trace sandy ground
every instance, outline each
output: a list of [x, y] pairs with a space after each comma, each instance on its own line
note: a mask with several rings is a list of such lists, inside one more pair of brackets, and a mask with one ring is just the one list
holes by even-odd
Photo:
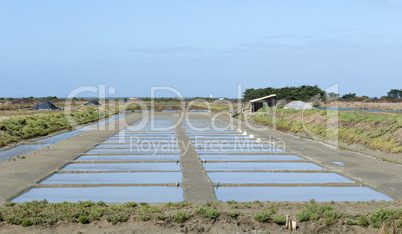
[[[355, 225], [345, 225], [344, 223], [348, 216], [365, 215], [382, 207], [394, 208], [402, 206], [402, 201], [396, 201], [392, 202], [337, 203], [318, 203], [318, 205], [332, 205], [336, 211], [343, 213], [343, 217], [335, 224], [328, 226], [323, 221], [311, 222], [298, 222], [296, 231], [292, 232], [288, 231], [285, 226], [276, 224], [271, 220], [266, 223], [260, 223], [254, 220], [253, 216], [257, 213], [272, 208], [278, 209], [278, 215], [290, 215], [291, 218], [304, 207], [309, 202], [301, 203], [265, 203], [254, 205], [250, 208], [241, 207], [237, 208], [233, 208], [226, 204], [217, 204], [217, 209], [220, 213], [219, 217], [215, 219], [208, 218], [203, 215], [194, 213], [195, 208], [200, 206], [200, 204], [193, 204], [179, 210], [193, 212], [193, 216], [188, 220], [183, 223], [178, 223], [169, 216], [173, 215], [178, 210], [168, 210], [160, 204], [156, 205], [162, 208], [164, 214], [169, 217], [164, 220], [157, 220], [153, 218], [147, 221], [141, 221], [138, 214], [132, 214], [127, 222], [121, 223], [114, 225], [102, 219], [88, 224], [59, 222], [54, 225], [24, 227], [10, 224], [0, 223], [0, 233], [42, 233], [46, 234], [55, 233], [158, 233], [198, 233], [202, 232], [211, 233], [376, 233], [380, 230], [372, 227], [365, 228]], [[241, 215], [235, 218], [231, 217], [225, 213], [229, 211], [238, 211]]]

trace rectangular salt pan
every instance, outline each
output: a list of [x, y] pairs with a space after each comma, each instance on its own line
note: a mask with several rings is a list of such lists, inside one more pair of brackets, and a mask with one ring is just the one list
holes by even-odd
[[13, 200], [13, 202], [29, 202], [35, 200], [41, 200], [45, 199], [51, 203], [58, 203], [66, 201], [69, 202], [88, 201], [90, 200], [96, 202], [103, 201], [107, 203], [123, 203], [131, 201], [153, 203], [157, 203], [180, 202], [184, 200], [182, 188], [154, 186], [148, 186], [144, 187], [83, 187], [77, 188], [73, 187], [65, 188], [37, 188], [33, 189]]
[[78, 164], [69, 164], [61, 170], [81, 171], [85, 170], [86, 171], [180, 171], [181, 169], [179, 163], [123, 163], [82, 163]]
[[186, 134], [191, 138], [197, 138], [195, 137], [204, 138], [212, 138], [217, 137], [219, 138], [226, 137], [230, 138], [235, 137], [244, 138], [244, 136], [240, 134]]
[[199, 140], [240, 140], [240, 141], [245, 139], [249, 139], [248, 137], [240, 136], [232, 136], [234, 137], [228, 136], [196, 136], [192, 136], [189, 138], [193, 141], [198, 139]]
[[95, 148], [117, 148], [124, 149], [122, 148], [129, 149], [131, 148], [136, 149], [155, 149], [159, 148], [163, 146], [164, 147], [173, 149], [177, 149], [177, 144], [173, 143], [168, 144], [164, 143], [159, 143], [161, 144], [155, 143], [156, 144], [148, 143], [138, 143], [136, 144], [101, 144], [96, 146]]
[[256, 200], [263, 201], [275, 201], [282, 202], [286, 201], [295, 202], [299, 202], [308, 201], [312, 199], [319, 202], [325, 202], [334, 201], [338, 202], [345, 201], [349, 201], [353, 202], [360, 201], [370, 201], [374, 200], [379, 201], [383, 200], [386, 201], [391, 201], [391, 198], [383, 194], [377, 192], [369, 188], [363, 187], [219, 187], [215, 192], [217, 199], [221, 201], [228, 201], [233, 200], [241, 202], [256, 201]]
[[118, 172], [115, 173], [71, 173], [55, 174], [41, 183], [44, 184], [160, 184], [182, 182], [182, 176], [181, 172]]
[[107, 140], [102, 143], [119, 143], [128, 144], [141, 143], [146, 144], [144, 143], [153, 144], [177, 144], [177, 140], [175, 138], [174, 140], [170, 139], [166, 140], [167, 139], [161, 139], [143, 140], [145, 139], [138, 141], [137, 139], [123, 138], [111, 138]]
[[299, 157], [294, 155], [199, 155], [200, 159], [202, 160], [204, 159], [208, 161], [208, 160], [219, 161], [288, 161], [297, 160], [301, 160], [303, 159]]
[[235, 162], [219, 163], [208, 163], [208, 162], [203, 165], [207, 171], [231, 171], [254, 170], [265, 170], [269, 171], [292, 170], [323, 170], [324, 168], [318, 166], [312, 163], [301, 163], [285, 162], [287, 163], [281, 162], [260, 162], [256, 163], [252, 162], [245, 162], [239, 163]]
[[229, 184], [305, 184], [328, 183], [354, 183], [354, 182], [344, 177], [334, 173], [281, 173], [245, 172], [208, 172], [207, 174], [213, 183], [219, 182], [222, 184], [228, 183]]
[[198, 140], [193, 139], [192, 142], [194, 144], [243, 144], [263, 144], [261, 143], [267, 144], [271, 142], [265, 142], [259, 143], [254, 140], [246, 139], [239, 139], [235, 140], [231, 139], [226, 139], [222, 140], [212, 139], [207, 140], [203, 139], [196, 139]]
[[216, 148], [254, 148], [259, 148], [257, 147], [264, 148], [269, 148], [274, 147], [273, 145], [269, 144], [261, 144], [254, 142], [243, 142], [239, 144], [240, 143], [228, 143], [222, 142], [224, 143], [203, 143], [193, 144], [195, 148], [199, 147], [204, 149], [207, 148], [215, 149]]
[[139, 134], [135, 135], [125, 134], [116, 134], [111, 137], [125, 137], [135, 139], [176, 139], [176, 136], [174, 135], [143, 135]]
[[[186, 128], [186, 133], [194, 135], [196, 134], [205, 135], [203, 134], [207, 135], [212, 134], [218, 134], [216, 135], [224, 133], [225, 134], [229, 133], [230, 134], [237, 134], [237, 132], [235, 131], [229, 131], [231, 132], [225, 131], [200, 131], [194, 130], [196, 131], [191, 130], [187, 130]], [[203, 127], [205, 126], [201, 127], [199, 128], [205, 128]]]
[[280, 149], [268, 148], [258, 149], [260, 148], [249, 148], [243, 149], [239, 147], [240, 148], [235, 148], [231, 149], [229, 148], [225, 148], [221, 149], [219, 148], [213, 149], [215, 148], [200, 149], [196, 148], [196, 151], [199, 153], [243, 153], [286, 153], [286, 151]]
[[162, 149], [93, 149], [87, 152], [87, 154], [168, 154], [166, 153], [173, 154], [179, 154], [179, 151], [176, 149], [166, 149], [162, 147], [160, 148]]
[[111, 156], [109, 155], [106, 155], [102, 156], [82, 156], [75, 160], [78, 161], [175, 161], [179, 159], [179, 155], [115, 155]]

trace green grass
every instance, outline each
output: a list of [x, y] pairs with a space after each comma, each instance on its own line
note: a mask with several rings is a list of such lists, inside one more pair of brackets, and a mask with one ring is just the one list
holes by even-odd
[[189, 219], [193, 215], [189, 212], [183, 212], [180, 211], [176, 212], [173, 216], [174, 220], [178, 223], [182, 223]]
[[[303, 132], [309, 135], [317, 136], [331, 141], [336, 140], [344, 143], [351, 144], [355, 143], [364, 145], [372, 149], [376, 149], [392, 153], [402, 153], [402, 144], [393, 133], [402, 127], [402, 120], [401, 115], [363, 113], [350, 111], [328, 112], [315, 109], [303, 111], [290, 109], [283, 109], [277, 108], [275, 122], [271, 113], [267, 111], [263, 108], [251, 116], [253, 120], [264, 125], [273, 127], [274, 125], [278, 130], [285, 131], [289, 131], [295, 133]], [[327, 122], [335, 121], [336, 116], [339, 122], [339, 128], [327, 127]], [[302, 114], [305, 120], [310, 117], [320, 120], [315, 123], [300, 122]]]
[[229, 211], [225, 213], [227, 214], [225, 215], [231, 216], [229, 217], [235, 218], [241, 215], [240, 212], [236, 211]]
[[[269, 220], [274, 218], [272, 215], [277, 213], [277, 210], [273, 208], [270, 209], [259, 213], [258, 213], [253, 216], [254, 220], [255, 220], [261, 223], [266, 222]], [[279, 222], [280, 217], [275, 216], [275, 219], [275, 220]]]
[[11, 117], [0, 122], [0, 146], [4, 146], [12, 142], [16, 142], [20, 140], [40, 136], [44, 136], [57, 131], [74, 128], [69, 124], [68, 118], [70, 118], [77, 124], [84, 124], [99, 120], [108, 116], [106, 112], [98, 110], [94, 108], [89, 108], [79, 112], [70, 113], [67, 117], [64, 112], [60, 113], [41, 115], [31, 115], [23, 117]]
[[188, 204], [183, 202], [178, 203], [174, 203], [170, 202], [168, 203], [167, 203], [163, 206], [166, 208], [167, 208], [171, 210], [184, 208], [184, 207], [188, 206]]
[[[37, 225], [52, 225], [58, 222], [79, 223], [85, 224], [100, 220], [106, 220], [112, 224], [115, 225], [121, 222], [126, 222], [131, 217], [138, 217], [138, 220], [147, 221], [152, 219], [157, 220], [164, 220], [169, 223], [170, 222], [184, 223], [196, 213], [202, 215], [212, 222], [218, 218], [221, 214], [220, 207], [225, 207], [225, 203], [215, 203], [211, 202], [202, 204], [195, 208], [186, 203], [168, 203], [160, 207], [151, 206], [145, 203], [140, 206], [135, 202], [129, 202], [122, 204], [107, 205], [103, 202], [81, 201], [77, 203], [64, 202], [60, 203], [48, 203], [46, 200], [23, 203], [4, 203], [0, 207], [0, 222], [23, 226], [25, 227]], [[351, 214], [343, 214], [338, 212], [328, 203], [320, 206], [316, 202], [312, 201], [295, 215], [291, 215], [301, 222], [317, 222], [321, 224], [331, 225], [341, 222], [347, 225], [358, 225], [364, 227], [370, 226], [377, 228], [389, 227], [391, 230], [394, 226], [402, 229], [402, 209], [390, 209], [381, 208], [367, 215]], [[261, 223], [271, 222], [280, 225], [285, 225], [286, 217], [280, 214], [288, 213], [288, 206], [278, 205], [274, 203], [260, 202], [250, 202], [246, 204], [254, 204], [259, 206], [253, 208], [242, 214], [240, 212], [231, 210], [225, 212], [224, 220], [231, 218], [235, 219], [241, 215], [245, 218], [249, 218]], [[226, 205], [227, 208], [231, 208], [231, 206], [239, 203], [234, 201], [229, 201]], [[172, 211], [173, 207], [181, 207], [181, 210]], [[261, 212], [260, 208], [268, 205], [268, 208]], [[301, 207], [301, 204], [295, 204], [296, 207]], [[278, 211], [278, 207], [282, 207], [281, 212]], [[359, 205], [366, 206], [365, 202]]]
[[367, 227], [369, 226], [369, 222], [368, 218], [364, 215], [360, 216], [360, 217], [358, 221], [358, 225], [363, 227]]
[[402, 209], [398, 210], [394, 209], [386, 209], [380, 208], [380, 209], [376, 211], [369, 216], [370, 222], [373, 227], [379, 228], [382, 224], [384, 221], [387, 226], [388, 226], [392, 223], [390, 222], [397, 219], [402, 219]]
[[207, 217], [211, 219], [216, 219], [220, 214], [216, 209], [212, 208], [205, 208], [207, 209], [202, 208], [198, 208], [194, 211], [198, 214], [204, 214], [206, 218]]
[[139, 216], [141, 221], [148, 221], [150, 218], [150, 216], [146, 214], [141, 215]]

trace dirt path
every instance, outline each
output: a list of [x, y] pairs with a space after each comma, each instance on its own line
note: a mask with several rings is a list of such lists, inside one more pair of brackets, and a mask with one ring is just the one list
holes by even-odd
[[196, 151], [191, 143], [190, 139], [185, 132], [184, 127], [180, 124], [176, 126], [176, 134], [178, 139], [180, 152], [180, 161], [182, 169], [183, 181], [182, 188], [183, 186], [183, 194], [185, 202], [205, 202], [209, 201], [216, 202], [218, 201], [215, 196], [212, 182], [207, 175], [205, 169], [200, 160]]

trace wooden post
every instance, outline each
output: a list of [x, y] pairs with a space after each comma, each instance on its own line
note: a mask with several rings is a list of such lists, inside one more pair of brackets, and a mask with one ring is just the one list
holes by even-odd
[[292, 221], [291, 231], [295, 230], [294, 231], [297, 229], [297, 222], [296, 221]]

